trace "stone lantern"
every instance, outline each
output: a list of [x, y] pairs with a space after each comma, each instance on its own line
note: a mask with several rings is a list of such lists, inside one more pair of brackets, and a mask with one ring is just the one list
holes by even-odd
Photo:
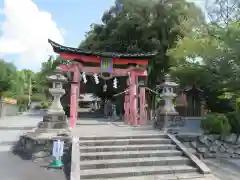
[[63, 76], [61, 71], [60, 67], [57, 67], [53, 74], [54, 75], [52, 75], [46, 78], [52, 83], [52, 87], [48, 89], [50, 90], [49, 91], [53, 97], [53, 100], [51, 105], [47, 111], [43, 118], [43, 121], [39, 123], [38, 128], [40, 130], [46, 130], [44, 131], [51, 130], [56, 131], [60, 130], [68, 129], [68, 126], [66, 116], [61, 103], [61, 97], [65, 94], [65, 90], [63, 88], [63, 84], [67, 82], [67, 78]]
[[65, 143], [69, 142], [71, 133], [67, 121], [66, 116], [60, 101], [61, 97], [65, 94], [65, 90], [63, 88], [63, 83], [67, 82], [67, 80], [62, 74], [60, 68], [56, 68], [53, 74], [47, 78], [52, 83], [52, 87], [48, 89], [54, 98], [50, 107], [46, 112], [46, 113], [43, 117], [43, 121], [39, 122], [37, 128], [20, 136], [20, 138], [16, 146], [13, 147], [13, 151], [21, 156], [24, 155], [24, 157], [31, 157], [33, 160], [49, 156], [49, 149], [52, 149], [53, 141], [58, 140], [64, 141]]
[[156, 122], [155, 123], [156, 128], [160, 129], [164, 129], [168, 127], [169, 123], [173, 120], [174, 117], [178, 115], [178, 113], [175, 109], [173, 101], [173, 99], [177, 96], [175, 92], [174, 94], [174, 88], [178, 87], [178, 84], [174, 82], [173, 83], [169, 74], [165, 75], [165, 81], [161, 84], [158, 87], [163, 90], [162, 91], [160, 95], [161, 99], [165, 100], [164, 101], [164, 105], [163, 108], [159, 109], [158, 109]]
[[63, 88], [63, 83], [67, 82], [67, 79], [62, 75], [61, 70], [58, 66], [54, 72], [55, 74], [48, 77], [46, 78], [50, 81], [48, 82], [52, 82], [52, 88], [49, 88], [49, 91], [53, 97], [53, 99], [52, 104], [48, 110], [48, 112], [52, 114], [58, 113], [63, 113], [65, 114], [60, 100], [63, 95], [65, 94], [65, 90]]

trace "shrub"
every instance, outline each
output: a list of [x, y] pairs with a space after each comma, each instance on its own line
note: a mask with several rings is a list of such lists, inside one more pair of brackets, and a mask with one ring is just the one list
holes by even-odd
[[223, 114], [217, 113], [210, 113], [208, 114], [202, 118], [201, 122], [201, 126], [203, 130], [209, 133], [216, 134], [221, 134], [221, 135], [229, 133], [231, 129], [231, 125], [230, 127], [227, 117]]
[[235, 133], [237, 134], [236, 141], [237, 142], [239, 138], [240, 134], [240, 112], [238, 111], [233, 111], [235, 112], [231, 112], [227, 113], [227, 117], [230, 125], [231, 127], [231, 133]]
[[50, 105], [50, 104], [47, 100], [46, 102], [45, 101], [41, 102], [41, 103], [40, 107], [41, 105], [41, 109], [47, 109]]

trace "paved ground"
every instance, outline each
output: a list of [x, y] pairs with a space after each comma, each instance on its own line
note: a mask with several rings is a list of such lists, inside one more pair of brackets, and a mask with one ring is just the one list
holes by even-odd
[[51, 180], [55, 179], [60, 180], [65, 180], [63, 172], [59, 171], [56, 172], [47, 170], [44, 166], [46, 164], [35, 163], [31, 161], [23, 160], [19, 157], [11, 153], [11, 148], [13, 143], [18, 140], [19, 135], [34, 128], [39, 121], [41, 121], [41, 116], [33, 115], [21, 115], [13, 117], [8, 117], [0, 120], [0, 175], [0, 179], [9, 180]]
[[237, 160], [219, 159], [206, 159], [204, 161], [211, 170], [213, 174], [221, 180], [239, 180], [240, 178], [240, 160], [235, 159]]

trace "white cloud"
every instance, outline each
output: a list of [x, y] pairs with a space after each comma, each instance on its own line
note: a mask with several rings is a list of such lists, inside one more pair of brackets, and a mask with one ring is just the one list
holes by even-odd
[[31, 0], [4, 0], [4, 7], [2, 11], [5, 19], [3, 23], [0, 22], [1, 27], [0, 46], [0, 54], [7, 55], [15, 54], [18, 58], [14, 61], [20, 69], [26, 68], [34, 70], [34, 71], [39, 70], [41, 63], [42, 62], [48, 59], [48, 56], [53, 54], [51, 46], [47, 42], [48, 38], [49, 38], [59, 43], [63, 43], [63, 36], [60, 29], [58, 29], [57, 24], [53, 21], [50, 13], [39, 10], [36, 4]]

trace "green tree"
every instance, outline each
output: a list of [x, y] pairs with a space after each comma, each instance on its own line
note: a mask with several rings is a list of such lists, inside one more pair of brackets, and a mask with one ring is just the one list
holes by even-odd
[[[197, 29], [193, 31], [183, 38], [179, 40], [176, 47], [168, 51], [169, 55], [173, 58], [178, 60], [182, 60], [182, 62], [178, 64], [172, 73], [177, 75], [181, 83], [187, 82], [191, 83], [190, 79], [193, 79], [192, 83], [199, 84], [203, 89], [205, 93], [208, 106], [211, 109], [218, 112], [223, 112], [233, 110], [234, 103], [229, 110], [226, 106], [222, 106], [222, 101], [226, 105], [232, 97], [239, 96], [240, 62], [240, 54], [238, 49], [240, 48], [240, 41], [238, 37], [240, 36], [240, 21], [235, 17], [239, 16], [239, 2], [228, 2], [220, 0], [215, 0], [212, 8], [208, 10], [209, 17], [212, 17], [211, 21], [201, 26]], [[189, 70], [192, 72], [191, 77], [186, 75]], [[223, 7], [223, 3], [228, 3], [228, 5]], [[188, 68], [190, 63], [191, 69]], [[188, 64], [187, 66], [182, 64]]]
[[[16, 70], [15, 66], [11, 63], [8, 63], [6, 62], [2, 59], [0, 59], [0, 93], [3, 93], [5, 91], [9, 91], [7, 90], [11, 89], [11, 81], [14, 76], [13, 77], [15, 70], [16, 72]], [[1, 94], [0, 95], [1, 97]]]

